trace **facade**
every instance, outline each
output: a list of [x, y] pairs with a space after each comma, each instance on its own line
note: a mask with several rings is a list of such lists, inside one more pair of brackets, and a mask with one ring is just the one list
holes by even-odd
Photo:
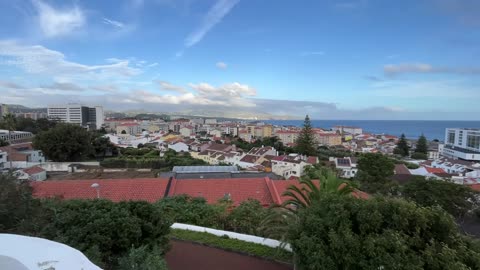
[[125, 123], [117, 125], [116, 129], [117, 135], [136, 135], [140, 133], [141, 133], [141, 129], [138, 123]]
[[83, 106], [79, 104], [67, 104], [65, 105], [52, 105], [48, 106], [47, 110], [47, 114], [49, 119], [58, 120], [62, 122], [76, 124], [85, 127], [100, 129], [104, 123], [104, 116], [103, 107], [99, 106], [93, 107], [89, 107]]
[[0, 130], [0, 139], [12, 143], [17, 143], [22, 142], [29, 141], [33, 138], [33, 134], [31, 132], [21, 131]]
[[480, 129], [462, 128], [447, 128], [445, 135], [445, 144], [443, 148], [442, 155], [451, 158], [455, 159], [459, 159], [471, 161], [480, 161]]
[[330, 133], [316, 133], [315, 136], [315, 138], [318, 144], [321, 145], [331, 146], [340, 145], [342, 144], [342, 139], [341, 135]]
[[217, 119], [205, 119], [205, 124], [217, 124]]
[[347, 133], [356, 135], [360, 134], [364, 133], [363, 132], [362, 128], [357, 127], [345, 126], [336, 126], [331, 129], [336, 132], [338, 131], [341, 134]]
[[32, 167], [16, 171], [17, 178], [21, 180], [39, 181], [43, 181], [47, 179], [47, 175], [46, 170], [38, 166], [33, 166], [35, 167]]
[[189, 146], [183, 142], [176, 142], [178, 143], [170, 144], [168, 145], [168, 149], [171, 149], [175, 151], [176, 152], [189, 152]]
[[329, 161], [335, 164], [336, 169], [341, 171], [341, 175], [339, 175], [343, 178], [352, 178], [356, 175], [358, 171], [357, 164], [357, 159], [354, 157], [349, 157], [339, 158], [331, 157], [330, 156]]

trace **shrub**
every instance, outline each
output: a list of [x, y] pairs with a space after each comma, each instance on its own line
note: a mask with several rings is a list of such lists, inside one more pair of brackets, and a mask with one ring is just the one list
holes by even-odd
[[427, 154], [422, 153], [418, 152], [415, 152], [411, 154], [411, 158], [413, 159], [422, 160], [427, 160], [428, 158]]
[[476, 248], [477, 243], [463, 237], [458, 233], [456, 225], [452, 217], [440, 208], [424, 208], [403, 200], [379, 198], [368, 200], [361, 200], [349, 197], [340, 197], [331, 195], [323, 197], [319, 203], [299, 212], [299, 224], [290, 228], [289, 241], [296, 255], [296, 259], [299, 269], [480, 269], [480, 249]]
[[228, 229], [236, 232], [254, 235], [260, 235], [259, 228], [262, 221], [265, 217], [268, 210], [262, 207], [262, 206], [258, 200], [250, 199], [244, 201], [238, 206], [234, 208], [231, 212], [228, 217]]

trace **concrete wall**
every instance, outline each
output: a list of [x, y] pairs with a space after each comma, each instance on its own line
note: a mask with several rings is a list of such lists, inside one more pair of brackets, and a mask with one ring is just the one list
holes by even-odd
[[247, 242], [254, 243], [275, 248], [280, 247], [288, 251], [292, 251], [292, 250], [289, 244], [285, 244], [277, 240], [266, 238], [250, 235], [237, 233], [233, 232], [214, 229], [204, 227], [185, 224], [178, 223], [174, 223], [171, 227], [173, 229], [177, 229], [194, 231], [208, 233], [219, 236], [227, 235], [229, 238], [241, 240]]

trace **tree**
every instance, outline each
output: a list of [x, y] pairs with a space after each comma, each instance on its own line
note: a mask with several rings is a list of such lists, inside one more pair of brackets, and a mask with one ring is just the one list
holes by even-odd
[[42, 211], [38, 211], [40, 206], [39, 202], [32, 197], [32, 191], [28, 182], [18, 180], [11, 174], [6, 174], [0, 173], [0, 233], [11, 233], [24, 234], [29, 233], [35, 229], [35, 224], [33, 224], [32, 219]]
[[413, 159], [422, 160], [427, 160], [428, 158], [427, 154], [422, 153], [418, 152], [415, 152], [411, 154], [411, 158]]
[[1, 139], [0, 140], [0, 147], [7, 146], [9, 145], [9, 142], [5, 140]]
[[118, 155], [118, 150], [116, 146], [111, 143], [109, 138], [103, 136], [99, 133], [92, 133], [91, 136], [91, 144], [93, 148], [93, 156], [99, 159], [103, 160], [104, 157], [109, 156], [114, 156]]
[[[280, 205], [274, 205], [271, 212], [263, 219], [261, 226], [261, 230], [265, 235], [285, 242], [288, 229], [294, 224], [298, 222], [298, 212], [311, 206], [318, 203], [326, 194], [336, 194], [342, 196], [349, 195], [354, 191], [354, 187], [350, 182], [337, 178], [335, 172], [325, 168], [307, 167], [305, 176], [301, 177], [299, 186], [293, 185], [289, 186], [282, 195], [286, 200]], [[311, 178], [318, 179], [317, 182]]]
[[158, 255], [162, 256], [166, 253], [168, 246], [168, 234], [171, 223], [166, 219], [162, 215], [154, 205], [147, 202], [134, 201], [114, 203], [109, 200], [91, 200], [46, 201], [47, 214], [51, 215], [51, 220], [43, 229], [40, 236], [45, 238], [64, 243], [100, 259], [106, 269], [117, 269], [118, 259], [125, 256], [133, 249], [144, 246], [149, 250], [158, 250]]
[[57, 162], [76, 161], [80, 161], [90, 154], [92, 151], [91, 139], [90, 135], [86, 130], [79, 126], [70, 124], [57, 124], [54, 128], [40, 133], [34, 137], [33, 143], [35, 148], [41, 150], [50, 159]]
[[154, 249], [153, 251], [146, 246], [142, 246], [138, 248], [133, 248], [129, 250], [128, 254], [120, 259], [118, 265], [118, 270], [168, 270], [167, 266], [160, 252]]
[[379, 153], [368, 153], [361, 156], [358, 161], [358, 172], [355, 177], [361, 184], [361, 188], [365, 191], [371, 193], [387, 193], [391, 192], [392, 185], [395, 183], [389, 178], [394, 174], [394, 163], [391, 159], [384, 155]]
[[15, 115], [9, 113], [5, 115], [4, 114], [2, 121], [3, 119], [3, 125], [8, 131], [9, 135], [7, 140], [10, 144], [11, 142], [11, 132], [16, 130], [16, 123], [17, 121]]
[[395, 149], [394, 150], [394, 154], [396, 154], [400, 155], [404, 157], [409, 155], [409, 148], [406, 139], [405, 134], [402, 134], [399, 140]]
[[477, 243], [460, 235], [453, 218], [440, 208], [429, 208], [419, 207], [413, 203], [397, 199], [376, 198], [368, 200], [362, 200], [351, 197], [342, 197], [335, 194], [322, 196], [318, 202], [299, 212], [299, 222], [289, 229], [288, 240], [295, 255], [295, 262], [298, 269], [423, 269], [480, 269], [480, 250]]
[[404, 198], [411, 200], [422, 206], [439, 206], [456, 218], [459, 219], [463, 217], [466, 213], [478, 207], [479, 202], [478, 192], [467, 186], [457, 184], [440, 180], [427, 180], [424, 178], [417, 178], [405, 184], [402, 188], [402, 194]]
[[426, 137], [422, 134], [419, 138], [416, 145], [415, 152], [416, 153], [421, 153], [426, 155], [428, 152], [428, 148], [427, 141]]
[[316, 148], [317, 143], [315, 138], [315, 134], [312, 128], [309, 116], [307, 115], [306, 114], [303, 127], [296, 141], [296, 149], [298, 153], [305, 155], [312, 156], [316, 156], [317, 153]]
[[258, 200], [250, 199], [244, 201], [238, 206], [234, 208], [228, 216], [228, 224], [231, 229], [236, 232], [254, 235], [259, 235], [259, 227], [262, 221], [266, 214], [266, 209], [262, 206]]

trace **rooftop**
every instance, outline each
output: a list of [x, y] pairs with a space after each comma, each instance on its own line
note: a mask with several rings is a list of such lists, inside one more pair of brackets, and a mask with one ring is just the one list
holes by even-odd
[[224, 172], [228, 172], [226, 173], [235, 172], [239, 169], [235, 166], [174, 166], [172, 170], [172, 172], [177, 173], [203, 173]]

